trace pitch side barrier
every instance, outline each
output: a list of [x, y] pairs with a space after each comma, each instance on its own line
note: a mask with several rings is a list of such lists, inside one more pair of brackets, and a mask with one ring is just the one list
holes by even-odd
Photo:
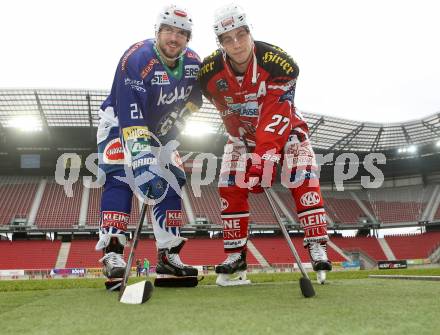
[[[318, 183], [322, 164], [334, 163], [334, 183], [338, 191], [344, 191], [344, 182], [351, 180], [358, 175], [360, 164], [368, 174], [360, 177], [362, 187], [366, 189], [373, 189], [381, 187], [384, 181], [384, 175], [379, 166], [386, 164], [386, 156], [381, 153], [372, 153], [365, 155], [361, 161], [355, 153], [342, 153], [337, 155], [330, 153], [325, 155], [316, 154], [316, 162], [313, 158], [303, 159], [285, 158], [281, 167], [281, 184], [288, 188], [294, 188], [299, 186], [306, 180], [305, 176], [306, 168], [312, 166], [312, 170], [307, 172], [311, 183]], [[217, 169], [219, 159], [213, 153], [188, 153], [181, 157], [168, 151], [176, 149], [176, 144], [162, 147], [162, 151], [166, 158], [157, 160], [163, 174], [162, 176], [179, 195], [181, 191], [175, 176], [166, 168], [170, 163], [182, 168], [186, 167], [191, 177], [188, 182], [187, 187], [191, 187], [195, 197], [201, 197], [201, 187], [213, 184], [222, 172]], [[85, 188], [101, 188], [105, 182], [105, 173], [98, 165], [98, 161], [102, 161], [103, 157], [97, 153], [90, 154], [84, 160], [77, 153], [63, 153], [57, 160], [55, 175], [55, 181], [64, 188], [65, 194], [69, 197], [73, 197], [73, 184], [80, 180], [80, 171], [83, 166], [92, 174], [81, 178]], [[261, 162], [261, 157], [255, 154], [242, 154], [238, 162], [228, 167], [236, 171], [235, 183], [240, 187], [247, 188], [248, 184], [245, 180], [245, 169], [246, 163], [249, 159], [255, 164]], [[137, 196], [142, 198], [142, 193], [139, 189], [140, 185], [149, 181], [138, 177], [135, 179], [131, 167], [124, 165], [126, 177], [120, 177], [121, 181], [126, 182]], [[262, 184], [266, 183], [270, 184], [272, 167], [276, 162], [264, 159], [264, 170]]]
[[[51, 269], [22, 269], [0, 270], [0, 280], [32, 280], [74, 278], [104, 278], [101, 268], [55, 268]], [[264, 267], [259, 264], [248, 264], [248, 272], [253, 273], [295, 272], [300, 272], [300, 270], [296, 264], [288, 263], [274, 263], [268, 267]], [[195, 266], [199, 271], [200, 274], [207, 275], [215, 275], [215, 265], [200, 265]], [[354, 269], [346, 267], [340, 262], [334, 262], [333, 265], [336, 271], [340, 271], [345, 269], [350, 270]], [[149, 277], [156, 277], [155, 266], [151, 266], [148, 273]], [[311, 263], [303, 263], [303, 265], [308, 271], [312, 271]], [[131, 275], [136, 275], [136, 267], [131, 267]]]

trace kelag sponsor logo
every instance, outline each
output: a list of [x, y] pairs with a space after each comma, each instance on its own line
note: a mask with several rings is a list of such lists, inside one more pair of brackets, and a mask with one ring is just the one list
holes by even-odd
[[192, 85], [185, 88], [186, 87], [181, 87], [180, 90], [176, 87], [175, 87], [174, 91], [168, 92], [169, 93], [163, 92], [163, 88], [161, 88], [159, 95], [158, 101], [157, 102], [157, 106], [164, 105], [168, 105], [174, 103], [179, 100], [187, 100], [191, 93], [193, 87]]

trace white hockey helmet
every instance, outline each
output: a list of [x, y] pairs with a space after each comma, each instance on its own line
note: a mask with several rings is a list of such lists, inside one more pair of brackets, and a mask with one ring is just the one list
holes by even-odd
[[215, 11], [214, 16], [214, 26], [213, 24], [214, 31], [217, 37], [224, 33], [230, 31], [239, 27], [246, 26], [249, 30], [249, 25], [246, 19], [246, 15], [242, 7], [236, 4], [230, 4], [220, 8]]
[[156, 35], [159, 31], [161, 26], [164, 24], [178, 28], [189, 32], [189, 37], [191, 36], [193, 21], [192, 23], [192, 19], [185, 9], [182, 8], [175, 5], [168, 5], [163, 8], [160, 12], [157, 18], [155, 29]]

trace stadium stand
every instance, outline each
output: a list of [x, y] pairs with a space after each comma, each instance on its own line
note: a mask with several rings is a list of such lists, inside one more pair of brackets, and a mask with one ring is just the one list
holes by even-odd
[[214, 185], [207, 186], [201, 186], [201, 197], [197, 197], [195, 196], [190, 186], [186, 188], [193, 208], [194, 216], [197, 218], [206, 218], [210, 222], [216, 224], [221, 225], [220, 210], [220, 198], [217, 187]]
[[422, 234], [415, 235], [385, 236], [385, 238], [388, 244], [391, 248], [394, 254], [397, 259], [423, 259], [428, 258], [435, 248], [439, 246], [440, 242], [440, 231], [438, 232], [429, 232]]
[[[7, 158], [0, 161], [0, 238], [14, 241], [0, 241], [0, 266], [18, 268], [50, 268], [54, 266], [62, 238], [68, 233], [66, 240], [72, 239], [66, 267], [99, 267], [99, 253], [94, 251], [95, 240], [82, 240], [90, 237], [90, 232], [95, 232], [99, 222], [99, 205], [102, 189], [85, 189], [81, 181], [73, 184], [73, 198], [66, 197], [63, 187], [55, 183], [52, 177], [33, 177], [29, 175], [51, 176], [61, 153], [68, 152], [78, 155], [83, 164], [88, 154], [96, 153], [96, 128], [98, 120], [97, 110], [109, 92], [98, 90], [0, 89], [0, 155]], [[383, 153], [388, 161], [380, 168], [385, 177], [384, 187], [377, 189], [361, 189], [360, 177], [369, 174], [362, 170], [366, 165], [359, 164], [359, 172], [350, 182], [350, 190], [335, 192], [335, 163], [322, 165], [321, 180], [324, 190], [323, 195], [329, 218], [341, 229], [362, 229], [362, 234], [381, 227], [394, 227], [431, 225], [430, 229], [437, 229], [440, 224], [431, 221], [440, 220], [439, 192], [440, 172], [440, 155], [435, 134], [440, 134], [440, 114], [436, 113], [420, 120], [393, 124], [366, 123], [303, 112], [309, 123], [312, 143], [318, 154], [356, 153], [360, 161], [369, 153]], [[332, 241], [345, 251], [361, 251], [374, 260], [386, 259], [382, 248], [385, 240], [397, 258], [426, 258], [439, 241], [438, 234], [431, 232], [423, 235], [387, 237], [384, 241], [369, 237], [343, 238], [333, 236]], [[181, 153], [208, 152], [219, 158], [226, 138], [219, 113], [207, 102], [200, 111], [191, 116], [192, 121], [206, 122], [214, 132], [210, 140], [195, 140], [189, 136], [181, 136]], [[201, 186], [203, 196], [196, 199], [188, 182], [186, 189], [195, 218], [205, 218], [219, 230], [221, 226], [219, 194], [215, 182], [209, 186]], [[192, 238], [182, 252], [184, 260], [192, 264], [216, 264], [224, 259], [221, 239]], [[251, 217], [251, 231], [268, 233], [277, 230], [275, 218], [264, 195], [250, 195]], [[280, 236], [258, 237], [251, 235], [255, 246], [271, 264], [292, 263], [292, 258], [284, 240]], [[41, 120], [41, 132], [29, 133], [25, 136], [18, 136], [19, 130], [9, 126], [9, 119], [17, 114], [34, 115]], [[299, 222], [290, 192], [276, 184], [274, 188], [281, 201], [277, 207], [286, 207], [289, 216]], [[142, 239], [137, 258], [148, 257], [154, 266], [156, 259], [154, 239]], [[37, 155], [39, 168], [25, 169], [20, 162], [23, 154]], [[129, 227], [132, 231], [139, 219], [139, 202], [134, 198]], [[44, 237], [48, 232], [57, 238], [56, 242], [27, 240], [37, 233]], [[293, 237], [303, 261], [308, 262], [308, 257], [302, 246], [302, 237]], [[13, 219], [27, 221], [23, 228], [10, 225]], [[329, 256], [335, 261], [342, 261], [341, 256], [329, 248]], [[93, 174], [81, 164], [81, 176]], [[417, 146], [416, 153], [403, 150], [410, 145]], [[151, 233], [151, 216], [149, 210], [147, 230]], [[248, 263], [258, 263], [251, 254]], [[207, 234], [207, 229], [201, 228], [201, 235]], [[188, 230], [194, 233], [194, 227], [187, 226]], [[184, 211], [184, 222], [189, 221]], [[77, 238], [74, 234], [85, 234]], [[27, 261], [32, 259], [32, 267]], [[15, 173], [23, 176], [10, 176]], [[367, 221], [358, 219], [367, 217]]]
[[83, 186], [82, 183], [77, 182], [72, 185], [73, 195], [72, 197], [68, 197], [65, 192], [63, 186], [56, 183], [55, 180], [52, 179], [47, 182], [41, 202], [37, 215], [35, 224], [40, 228], [71, 228], [79, 223], [79, 213]]
[[[223, 243], [221, 239], [199, 238], [191, 238], [182, 251], [182, 259], [186, 262], [193, 265], [214, 265], [222, 262], [227, 257], [223, 251]], [[101, 257], [101, 253], [94, 250], [96, 240], [72, 240], [69, 256], [66, 265], [67, 268], [83, 267], [99, 267], [102, 265], [97, 261]], [[157, 262], [157, 255], [155, 241], [151, 239], [141, 239], [138, 245], [136, 257], [142, 259], [145, 257], [149, 259], [152, 266], [155, 266]], [[257, 264], [258, 262], [249, 252], [248, 259], [249, 264]], [[126, 259], [128, 252], [125, 252]]]
[[359, 223], [359, 219], [366, 216], [366, 215], [354, 199], [351, 197], [349, 192], [323, 192], [324, 202], [325, 200], [325, 206], [328, 214], [333, 220], [333, 222], [340, 224], [354, 224]]
[[61, 244], [61, 241], [57, 240], [52, 242], [47, 240], [30, 240], [28, 241], [0, 241], [0, 269], [51, 269], [55, 267], [55, 265]]
[[376, 189], [367, 190], [366, 193], [371, 208], [378, 221], [383, 223], [416, 222], [420, 220], [424, 209], [426, 206], [432, 191], [432, 187], [423, 187], [419, 185], [416, 186]]
[[102, 188], [91, 188], [90, 190], [88, 207], [86, 224], [89, 226], [98, 226], [100, 218], [100, 204], [102, 192]]
[[380, 260], [386, 260], [387, 258], [384, 253], [376, 237], [332, 237], [332, 242], [336, 244], [340, 248], [345, 251], [352, 252], [356, 252], [361, 251], [369, 257], [377, 261]]
[[0, 225], [9, 225], [15, 218], [22, 219], [27, 219], [38, 186], [38, 182], [40, 178], [36, 177], [20, 176], [2, 176], [0, 179]]
[[268, 200], [265, 193], [258, 194], [249, 194], [250, 218], [250, 223], [262, 225], [276, 225], [276, 218], [272, 211]]
[[70, 251], [67, 260], [66, 264], [66, 268], [95, 268], [103, 266], [98, 261], [102, 256], [102, 252], [95, 250], [95, 246], [98, 240], [72, 240], [70, 247]]
[[[286, 241], [283, 237], [273, 237], [269, 236], [267, 237], [251, 237], [252, 242], [264, 257], [270, 264], [282, 264], [293, 263], [294, 259]], [[307, 250], [303, 246], [303, 237], [292, 237], [291, 239], [299, 255], [302, 262], [310, 262]], [[345, 260], [337, 253], [328, 246], [328, 256], [334, 261], [339, 262]]]
[[295, 221], [295, 222], [299, 222], [299, 220], [296, 211], [296, 207], [291, 194], [287, 189], [283, 188], [278, 188], [280, 189], [276, 189], [276, 192], [279, 197], [288, 211]]

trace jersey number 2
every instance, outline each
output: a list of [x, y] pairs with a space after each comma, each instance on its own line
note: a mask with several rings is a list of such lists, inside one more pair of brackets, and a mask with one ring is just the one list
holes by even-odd
[[275, 121], [267, 125], [264, 130], [268, 132], [275, 133], [276, 131], [275, 127], [279, 126], [282, 122], [283, 123], [285, 124], [279, 129], [277, 133], [278, 135], [282, 135], [287, 128], [290, 123], [290, 119], [287, 117], [283, 117], [282, 115], [276, 114], [272, 116], [272, 119], [275, 120]]

